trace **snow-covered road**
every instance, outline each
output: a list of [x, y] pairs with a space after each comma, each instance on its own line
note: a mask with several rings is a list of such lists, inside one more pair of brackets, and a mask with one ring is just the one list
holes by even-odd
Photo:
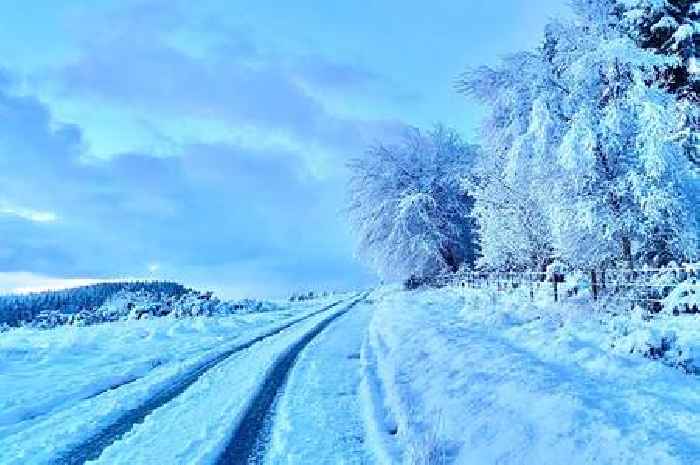
[[283, 392], [277, 400], [273, 415], [270, 419], [271, 438], [262, 463], [272, 465], [336, 464], [343, 465], [372, 463], [365, 446], [361, 404], [358, 395], [360, 380], [360, 350], [366, 334], [372, 308], [371, 304], [363, 301], [351, 312], [343, 316], [311, 342], [302, 353], [291, 372], [290, 378]]
[[[211, 342], [194, 354], [189, 347], [188, 357], [147, 372], [130, 382], [101, 389], [85, 397], [85, 388], [80, 388], [69, 401], [61, 397], [60, 407], [39, 417], [22, 415], [13, 424], [8, 416], [6, 433], [0, 440], [0, 464], [63, 464], [86, 463], [117, 464], [192, 464], [255, 463], [268, 448], [267, 441], [278, 429], [274, 406], [280, 392], [295, 392], [297, 375], [293, 374], [289, 391], [283, 389], [295, 362], [302, 354], [301, 373], [308, 367], [307, 349], [319, 356], [326, 350], [317, 344], [331, 334], [354, 334], [347, 342], [354, 347], [348, 370], [356, 376], [358, 360], [355, 355], [367, 322], [367, 306], [363, 295], [350, 297], [337, 303], [313, 306], [300, 315], [257, 327], [229, 342], [218, 344], [213, 350]], [[98, 379], [90, 383], [91, 373], [83, 373], [81, 386], [104, 385], [103, 372], [97, 372]], [[334, 370], [343, 364], [331, 364], [335, 354], [323, 361], [325, 369]], [[351, 375], [329, 378], [357, 382]], [[80, 374], [67, 372], [68, 379], [79, 379]], [[338, 347], [331, 341], [328, 349], [333, 352]], [[312, 402], [321, 408], [324, 402]], [[356, 429], [347, 434], [359, 435]]]

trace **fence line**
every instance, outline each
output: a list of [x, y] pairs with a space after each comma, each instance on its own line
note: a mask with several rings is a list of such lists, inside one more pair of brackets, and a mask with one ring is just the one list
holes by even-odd
[[[499, 291], [526, 286], [530, 291], [530, 297], [534, 300], [534, 290], [551, 286], [552, 298], [557, 303], [565, 292], [567, 296], [578, 295], [582, 292], [589, 292], [591, 297], [595, 301], [604, 296], [635, 303], [651, 304], [652, 310], [659, 310], [660, 306], [676, 287], [681, 285], [686, 293], [700, 295], [700, 273], [696, 265], [682, 267], [659, 269], [610, 269], [556, 273], [550, 272], [494, 272], [474, 271], [436, 276], [429, 280], [429, 284], [437, 286], [456, 286], [464, 288], [495, 288]], [[696, 304], [691, 308], [686, 304], [686, 311], [698, 311]], [[638, 291], [633, 293], [623, 291]]]

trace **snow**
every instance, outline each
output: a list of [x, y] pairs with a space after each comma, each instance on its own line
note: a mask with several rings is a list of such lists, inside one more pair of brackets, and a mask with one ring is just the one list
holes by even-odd
[[[440, 463], [442, 457], [457, 464], [672, 464], [700, 463], [700, 439], [695, 428], [700, 420], [700, 391], [697, 378], [624, 348], [621, 320], [637, 332], [644, 329], [640, 323], [620, 314], [617, 319], [583, 301], [567, 300], [556, 305], [544, 296], [532, 302], [523, 294], [500, 294], [492, 291], [447, 289], [409, 292], [389, 288], [376, 295], [377, 308], [370, 325], [367, 347], [362, 356], [370, 370], [365, 370], [365, 407], [374, 443], [384, 447], [377, 456], [380, 463]], [[698, 341], [700, 322], [689, 319], [657, 324], [655, 336], [664, 335], [672, 325], [679, 340]], [[371, 403], [371, 391], [381, 393], [381, 404]]]
[[371, 463], [363, 443], [364, 432], [359, 399], [357, 395], [360, 379], [360, 351], [365, 335], [372, 308], [368, 303], [361, 303], [350, 312], [334, 323], [314, 340], [302, 354], [292, 370], [288, 383], [279, 399], [275, 413], [271, 442], [265, 463], [278, 465], [330, 464], [358, 465]]
[[[302, 348], [286, 379], [272, 404], [262, 463], [286, 465], [314, 463], [345, 464], [562, 464], [668, 465], [700, 463], [700, 439], [696, 430], [700, 417], [700, 381], [692, 373], [700, 356], [700, 317], [663, 311], [650, 320], [639, 310], [627, 312], [628, 303], [605, 298], [594, 306], [587, 296], [564, 297], [555, 305], [548, 287], [530, 297], [529, 289], [508, 290], [449, 288], [409, 291], [389, 286], [380, 288], [344, 314], [351, 299], [329, 311], [317, 313], [334, 299], [292, 303], [288, 309], [257, 314], [177, 319], [130, 320], [88, 327], [61, 327], [50, 330], [22, 328], [0, 335], [0, 383], [5, 387], [0, 394], [0, 464], [53, 463], [72, 449], [86, 445], [99, 433], [165, 389], [169, 389], [202, 364], [221, 358], [221, 354], [292, 322], [296, 324], [237, 351], [203, 372], [169, 401], [155, 406], [122, 437], [104, 445], [88, 464], [216, 464], [237, 430], [280, 364], [297, 346]], [[327, 322], [331, 323], [305, 346], [299, 345]]]
[[324, 313], [313, 317], [275, 337], [266, 339], [233, 356], [224, 363], [206, 373], [181, 395], [152, 413], [121, 440], [108, 447], [98, 459], [91, 464], [130, 465], [162, 463], [186, 463], [207, 464], [214, 463], [226, 446], [243, 415], [277, 359], [283, 356], [288, 348], [329, 315]]
[[687, 41], [692, 39], [696, 33], [700, 32], [700, 30], [696, 31], [698, 23], [695, 23], [695, 27], [690, 24], [684, 24], [679, 27], [673, 35], [672, 37], [675, 48]]
[[658, 30], [676, 30], [679, 26], [678, 22], [672, 17], [668, 16], [664, 16], [656, 23], [650, 28], [654, 33]]
[[[283, 311], [209, 318], [131, 320], [88, 327], [63, 326], [50, 330], [23, 328], [0, 334], [0, 427], [0, 464], [45, 463], [60, 453], [82, 442], [111, 423], [125, 411], [135, 408], [191, 370], [234, 346], [317, 311], [340, 297], [290, 305]], [[260, 363], [266, 362], [262, 351]], [[109, 389], [130, 381], [117, 389]]]

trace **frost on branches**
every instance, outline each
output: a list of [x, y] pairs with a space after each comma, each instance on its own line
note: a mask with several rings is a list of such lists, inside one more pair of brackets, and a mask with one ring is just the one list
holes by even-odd
[[685, 134], [696, 136], [694, 127], [687, 127], [689, 102], [668, 91], [659, 70], [671, 69], [677, 58], [641, 47], [615, 17], [619, 4], [613, 1], [576, 1], [577, 20], [571, 24], [553, 23], [547, 27], [544, 43], [539, 49], [508, 58], [496, 69], [483, 67], [464, 74], [463, 91], [491, 108], [483, 126], [483, 157], [476, 165], [471, 190], [475, 199], [474, 214], [479, 226], [484, 267], [542, 269], [555, 258], [576, 267], [648, 264], [654, 267], [698, 257], [698, 182], [688, 152], [698, 148]]
[[619, 18], [622, 29], [641, 47], [654, 53], [664, 55], [672, 58], [668, 63], [655, 69], [655, 81], [659, 86], [676, 95], [680, 102], [678, 110], [681, 120], [677, 133], [678, 140], [683, 142], [686, 156], [700, 170], [700, 156], [697, 151], [700, 144], [700, 1], [684, 0], [627, 0], [618, 3], [615, 8], [615, 14]]
[[555, 129], [548, 120], [549, 115], [542, 112], [547, 106], [545, 93], [538, 92], [549, 78], [542, 70], [542, 62], [537, 54], [522, 53], [506, 59], [500, 69], [480, 68], [465, 76], [463, 89], [489, 106], [492, 111], [483, 124], [482, 145], [482, 156], [476, 161], [472, 175], [468, 180], [471, 194], [475, 197], [474, 216], [478, 224], [483, 266], [502, 269], [525, 269], [544, 268], [553, 253], [551, 232], [543, 208], [546, 196], [550, 194], [545, 187], [551, 166], [546, 159], [552, 154], [546, 137], [541, 137], [543, 132], [550, 132]]
[[[484, 105], [488, 111], [482, 127], [480, 151], [468, 148], [447, 130], [412, 134], [400, 146], [376, 147], [353, 164], [351, 217], [360, 237], [359, 252], [387, 276], [428, 275], [471, 263], [475, 250], [479, 250], [478, 267], [495, 270], [546, 270], [554, 261], [575, 269], [648, 266], [657, 267], [699, 259], [700, 185], [700, 106], [698, 98], [698, 75], [694, 68], [698, 54], [700, 3], [686, 0], [573, 0], [574, 19], [549, 23], [540, 47], [505, 58], [496, 68], [482, 67], [467, 71], [460, 80], [461, 91]], [[467, 213], [473, 222], [479, 248], [472, 248], [471, 225]], [[459, 175], [472, 203], [459, 188]]]
[[442, 127], [438, 127], [431, 131], [422, 132], [416, 129], [408, 132], [399, 144], [373, 146], [361, 157], [351, 161], [348, 168], [352, 171], [348, 211], [351, 222], [359, 237], [358, 255], [364, 259], [384, 277], [389, 279], [430, 276], [440, 272], [455, 271], [464, 263], [471, 264], [474, 259], [473, 240], [468, 215], [472, 201], [463, 190], [462, 180], [468, 173], [476, 149], [464, 143], [454, 131]]
[[695, 69], [700, 51], [700, 2], [689, 0], [622, 0], [614, 6], [614, 14], [619, 20], [622, 27], [636, 42], [642, 48], [675, 58], [675, 60], [667, 65], [658, 69], [658, 78], [667, 89], [682, 96], [698, 102], [698, 93], [700, 89], [700, 77]]

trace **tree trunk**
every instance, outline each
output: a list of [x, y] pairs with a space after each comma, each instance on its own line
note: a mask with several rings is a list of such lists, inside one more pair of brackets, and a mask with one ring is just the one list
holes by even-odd
[[622, 251], [622, 257], [630, 269], [634, 269], [631, 246], [631, 241], [628, 236], [624, 236], [621, 241]]
[[451, 272], [457, 272], [459, 269], [459, 262], [451, 248], [447, 246], [443, 246], [440, 251], [441, 255]]
[[598, 295], [597, 275], [595, 270], [591, 270], [591, 287], [594, 301], [597, 301]]

